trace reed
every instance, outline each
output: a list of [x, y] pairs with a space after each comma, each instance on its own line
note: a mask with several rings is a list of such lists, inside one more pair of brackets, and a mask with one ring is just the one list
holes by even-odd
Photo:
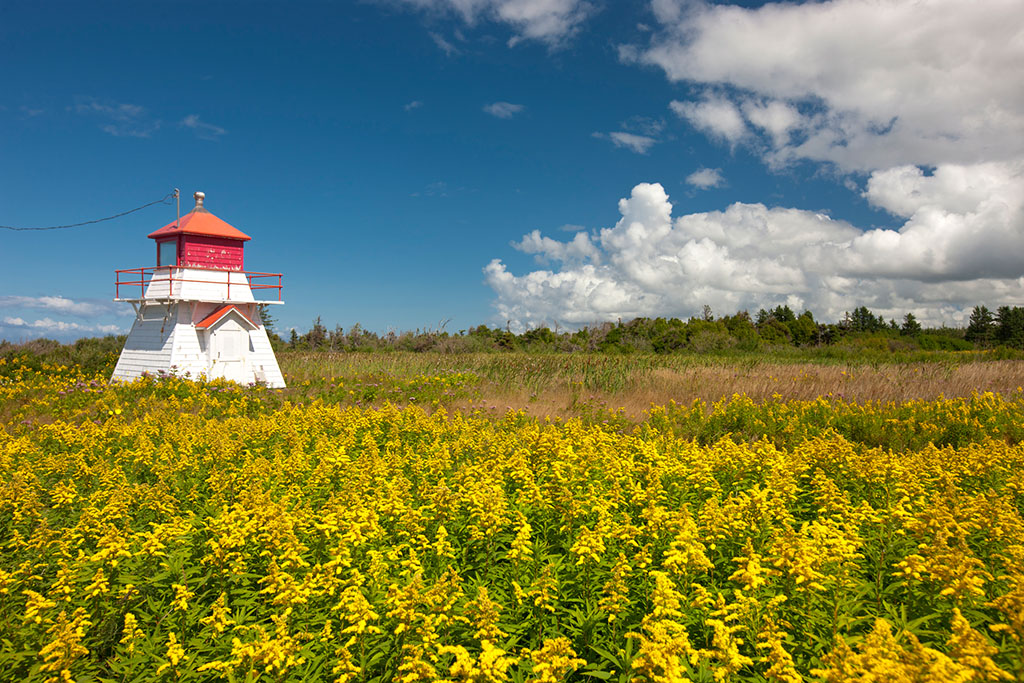
[[[669, 403], [689, 404], [698, 399], [709, 404], [734, 395], [744, 395], [755, 401], [782, 400], [812, 400], [822, 395], [858, 403], [965, 397], [977, 392], [992, 392], [1007, 396], [1024, 387], [1024, 363], [1016, 360], [989, 360], [978, 354], [937, 354], [927, 359], [910, 362], [880, 362], [872, 358], [840, 363], [827, 356], [810, 361], [761, 355], [748, 356], [555, 354], [324, 353], [282, 354], [281, 363], [292, 391], [313, 396], [332, 385], [365, 386], [457, 375], [472, 379], [444, 395], [443, 406], [466, 411], [482, 407], [503, 413], [508, 407], [537, 416], [571, 417], [598, 409], [620, 411], [637, 417], [651, 406]], [[367, 403], [378, 404], [391, 399], [387, 392], [362, 393]]]

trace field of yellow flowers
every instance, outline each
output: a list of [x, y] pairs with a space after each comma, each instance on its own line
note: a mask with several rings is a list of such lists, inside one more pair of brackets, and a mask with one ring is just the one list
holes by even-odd
[[[561, 681], [991, 681], [1024, 679], [1024, 399], [1020, 394], [906, 403], [856, 405], [836, 399], [755, 402], [739, 397], [717, 403], [653, 407], [642, 421], [629, 421], [613, 413], [546, 422], [512, 410], [503, 415], [410, 407], [371, 408], [320, 398], [293, 403], [276, 391], [162, 377], [114, 386], [69, 367], [25, 364], [0, 360], [0, 679], [15, 681], [272, 681], [542, 683]], [[472, 377], [426, 378], [415, 386], [459, 385]]]

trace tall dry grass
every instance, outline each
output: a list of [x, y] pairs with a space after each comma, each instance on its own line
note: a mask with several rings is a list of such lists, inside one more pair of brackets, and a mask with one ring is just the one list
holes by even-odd
[[291, 385], [384, 376], [405, 379], [458, 372], [471, 373], [479, 378], [471, 391], [449, 404], [456, 410], [490, 409], [502, 413], [508, 409], [524, 410], [530, 415], [569, 417], [591, 409], [623, 410], [627, 415], [638, 416], [650, 406], [674, 402], [688, 404], [697, 399], [710, 403], [742, 393], [756, 401], [802, 399], [830, 396], [859, 403], [960, 397], [987, 391], [1008, 395], [1024, 387], [1024, 362], [1011, 360], [983, 360], [977, 355], [947, 353], [934, 356], [930, 362], [878, 363], [837, 362], [827, 357], [818, 362], [777, 360], [769, 356], [662, 356], [651, 354], [622, 356], [591, 354], [539, 355], [520, 353], [500, 354], [370, 353], [308, 354], [282, 354], [281, 363]]
[[606, 402], [614, 402], [633, 415], [654, 404], [666, 404], [670, 399], [680, 403], [691, 403], [697, 399], [710, 403], [739, 393], [759, 402], [780, 398], [784, 400], [809, 400], [822, 396], [831, 396], [856, 403], [877, 402], [902, 402], [918, 399], [965, 397], [975, 392], [989, 391], [1006, 395], [1020, 391], [1024, 381], [1024, 364], [1016, 360], [959, 364], [922, 363], [879, 366], [842, 367], [807, 364], [793, 365], [766, 362], [752, 367], [707, 366], [681, 369], [659, 368], [652, 372], [647, 382], [619, 395], [601, 397]]

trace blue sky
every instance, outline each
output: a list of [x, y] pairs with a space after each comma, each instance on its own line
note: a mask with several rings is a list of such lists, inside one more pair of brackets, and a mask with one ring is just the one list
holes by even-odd
[[[394, 0], [378, 2], [5, 3], [0, 16], [0, 225], [28, 227], [72, 223], [114, 214], [181, 189], [185, 211], [195, 190], [206, 192], [206, 208], [253, 237], [245, 249], [248, 269], [284, 273], [286, 305], [275, 310], [281, 328], [307, 329], [318, 314], [325, 324], [382, 331], [437, 327], [455, 331], [479, 324], [570, 327], [640, 315], [693, 316], [707, 303], [719, 314], [786, 303], [831, 321], [860, 304], [898, 319], [908, 311], [933, 324], [961, 324], [974, 304], [1024, 303], [1020, 254], [1024, 244], [1024, 94], [1016, 84], [1024, 57], [1024, 6], [1007, 0], [868, 3], [864, 0], [805, 3], [606, 2], [575, 0]], [[40, 336], [70, 339], [130, 328], [131, 306], [112, 303], [114, 270], [154, 264], [150, 232], [174, 219], [174, 206], [156, 206], [114, 221], [65, 231], [0, 232], [0, 338], [17, 341]]]

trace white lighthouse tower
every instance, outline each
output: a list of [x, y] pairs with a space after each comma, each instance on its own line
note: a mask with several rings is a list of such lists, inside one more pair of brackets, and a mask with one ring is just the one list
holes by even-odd
[[[195, 192], [196, 207], [182, 218], [148, 235], [156, 241], [156, 266], [116, 271], [116, 300], [132, 303], [136, 317], [111, 379], [129, 381], [147, 373], [163, 372], [196, 378], [222, 378], [242, 383], [262, 382], [271, 387], [286, 386], [259, 314], [259, 304], [281, 304], [281, 273], [260, 273], [244, 271], [243, 246], [251, 238], [203, 208], [205, 193]], [[253, 290], [274, 295], [272, 300], [254, 298]]]

